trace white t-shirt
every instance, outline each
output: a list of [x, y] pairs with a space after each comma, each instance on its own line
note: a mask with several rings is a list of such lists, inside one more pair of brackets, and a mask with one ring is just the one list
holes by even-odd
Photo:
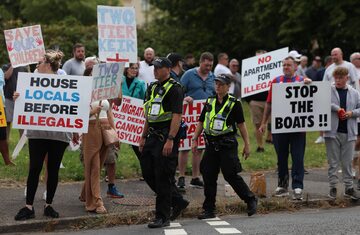
[[338, 67], [344, 67], [348, 69], [349, 73], [349, 78], [347, 83], [353, 87], [353, 88], [358, 89], [359, 87], [359, 78], [357, 74], [355, 66], [351, 63], [347, 61], [344, 60], [342, 64], [337, 65], [334, 63], [329, 66], [325, 71], [323, 79], [323, 81], [329, 81], [332, 83], [334, 82], [333, 71]]
[[[109, 100], [101, 100], [101, 106], [102, 106], [101, 110], [99, 114], [99, 119], [103, 119], [107, 118], [107, 111], [109, 110], [110, 106], [109, 102], [107, 101]], [[100, 105], [100, 101], [95, 101], [91, 103], [91, 107], [92, 109]], [[90, 116], [89, 120], [94, 120], [96, 119], [96, 115], [91, 115], [93, 116]]]
[[[231, 70], [227, 67], [221, 64], [217, 64], [214, 70], [214, 75], [217, 76], [221, 74], [228, 74], [232, 75]], [[233, 94], [234, 92], [235, 86], [234, 82], [231, 82], [229, 90], [229, 93]]]
[[154, 74], [154, 66], [150, 66], [144, 61], [140, 61], [139, 66], [140, 64], [139, 71], [139, 79], [140, 79], [146, 82], [147, 86], [148, 85], [152, 82], [155, 82], [156, 80]]

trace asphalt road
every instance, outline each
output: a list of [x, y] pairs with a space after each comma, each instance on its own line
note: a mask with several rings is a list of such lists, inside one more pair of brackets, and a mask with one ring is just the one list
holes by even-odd
[[76, 232], [72, 231], [65, 231], [54, 233], [45, 233], [56, 235], [81, 235], [85, 234], [94, 235], [131, 235], [157, 235], [161, 234], [170, 235], [183, 235], [188, 234], [201, 235], [224, 234], [309, 234], [360, 234], [360, 206], [348, 208], [338, 209], [311, 209], [294, 212], [273, 213], [264, 215], [257, 215], [253, 217], [248, 217], [244, 215], [221, 216], [218, 220], [208, 221], [203, 221], [195, 219], [191, 219], [179, 220], [170, 227], [159, 229], [148, 229], [146, 225], [121, 226], [102, 229], [84, 230]]

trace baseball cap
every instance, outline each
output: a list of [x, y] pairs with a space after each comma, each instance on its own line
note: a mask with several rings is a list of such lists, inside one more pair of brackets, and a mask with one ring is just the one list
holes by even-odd
[[288, 56], [292, 57], [296, 62], [300, 62], [300, 57], [303, 56], [296, 51], [297, 50], [293, 50], [289, 52]]
[[179, 61], [183, 61], [183, 59], [181, 55], [177, 53], [170, 53], [165, 57], [167, 58], [171, 61], [173, 68]]
[[172, 64], [170, 60], [165, 57], [160, 57], [156, 58], [156, 59], [152, 61], [152, 65], [154, 65], [154, 67], [161, 68], [165, 67], [170, 68]]
[[225, 84], [230, 84], [231, 82], [231, 80], [230, 75], [226, 74], [221, 74], [215, 77], [216, 82], [217, 81], [219, 81]]

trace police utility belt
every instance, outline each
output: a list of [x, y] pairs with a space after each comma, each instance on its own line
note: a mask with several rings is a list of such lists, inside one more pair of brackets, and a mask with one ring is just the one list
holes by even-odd
[[216, 152], [222, 149], [228, 149], [237, 146], [237, 140], [234, 134], [219, 136], [214, 137], [209, 135], [204, 134], [205, 144], [206, 142], [206, 147], [214, 148]]

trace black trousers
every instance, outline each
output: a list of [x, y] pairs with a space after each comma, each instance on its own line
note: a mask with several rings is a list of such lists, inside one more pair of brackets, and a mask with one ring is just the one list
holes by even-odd
[[68, 143], [61, 141], [45, 139], [29, 139], [29, 145], [30, 165], [28, 177], [27, 182], [27, 186], [26, 205], [33, 205], [33, 203], [39, 180], [39, 176], [41, 172], [46, 154], [48, 154], [48, 162], [47, 167], [48, 173], [48, 177], [46, 189], [47, 190], [46, 203], [51, 204], [53, 200], [58, 183], [58, 175], [60, 166], [63, 156], [65, 150], [68, 145]]
[[246, 203], [251, 200], [256, 196], [251, 192], [248, 186], [244, 181], [242, 177], [238, 174], [241, 170], [241, 165], [238, 156], [237, 152], [237, 148], [238, 144], [236, 142], [231, 146], [220, 146], [212, 144], [207, 144], [206, 147], [205, 152], [200, 164], [200, 170], [203, 176], [204, 184], [204, 189], [205, 199], [203, 204], [203, 208], [205, 211], [214, 212], [215, 208], [217, 188], [217, 181], [220, 168], [223, 174], [224, 178], [231, 186], [240, 198], [246, 202]]
[[170, 156], [163, 156], [162, 152], [166, 139], [162, 141], [155, 135], [150, 135], [146, 140], [140, 160], [143, 178], [149, 186], [156, 194], [156, 218], [160, 218], [164, 220], [169, 220], [171, 208], [179, 204], [184, 200], [182, 196], [178, 191], [174, 180], [178, 159], [178, 140], [174, 140], [174, 145], [173, 150]]

